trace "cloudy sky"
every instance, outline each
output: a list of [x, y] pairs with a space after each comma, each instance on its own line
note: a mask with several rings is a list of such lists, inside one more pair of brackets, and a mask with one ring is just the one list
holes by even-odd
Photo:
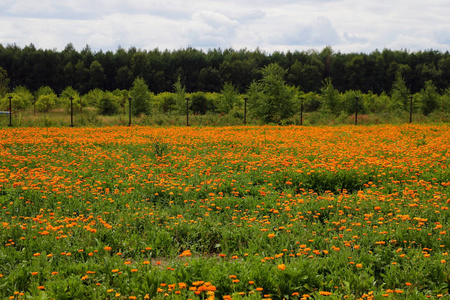
[[412, 51], [433, 49], [443, 51], [450, 50], [450, 0], [257, 0], [224, 0], [220, 1], [194, 0], [121, 0], [0, 0], [0, 44], [14, 44], [23, 47], [32, 43], [38, 48], [63, 50], [68, 43], [72, 43], [78, 51], [88, 44], [94, 51], [133, 47], [150, 50], [155, 48], [172, 50], [189, 47], [201, 49], [228, 48], [253, 50], [257, 47], [267, 52], [316, 49], [320, 51], [327, 45], [342, 53], [361, 52], [369, 53], [377, 49], [406, 50]]

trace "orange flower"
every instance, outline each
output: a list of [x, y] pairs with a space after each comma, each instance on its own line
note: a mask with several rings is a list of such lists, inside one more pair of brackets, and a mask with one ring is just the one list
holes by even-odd
[[327, 291], [320, 291], [319, 294], [324, 296], [328, 296], [332, 295], [332, 293]]
[[285, 264], [281, 264], [276, 267], [280, 270], [283, 270], [283, 272], [286, 268]]

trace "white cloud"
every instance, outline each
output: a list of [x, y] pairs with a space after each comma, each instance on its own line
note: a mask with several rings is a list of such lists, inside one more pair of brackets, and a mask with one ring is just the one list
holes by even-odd
[[340, 38], [336, 30], [328, 18], [323, 16], [318, 16], [314, 21], [307, 24], [300, 24], [295, 26], [293, 31], [283, 34], [279, 44], [297, 45], [302, 46], [321, 46], [332, 45], [336, 44], [340, 42]]
[[168, 0], [164, 1], [148, 0], [121, 1], [116, 0], [1, 0], [0, 5], [0, 43], [24, 46], [32, 43], [39, 48], [56, 48], [61, 50], [71, 41], [79, 51], [88, 43], [93, 50], [115, 50], [120, 45], [125, 48], [133, 46], [140, 48], [178, 49], [190, 46], [203, 49], [232, 47], [253, 49], [257, 47], [270, 52], [275, 50], [286, 51], [314, 49], [320, 50], [326, 45], [332, 45], [334, 50], [344, 52], [369, 52], [382, 48], [419, 50], [434, 49], [445, 51], [450, 47], [450, 28], [447, 17], [450, 13], [450, 2], [446, 0], [395, 0], [364, 1], [360, 0], [249, 0], [245, 1], [229, 0], [199, 0], [192, 2], [181, 0]]
[[222, 14], [209, 11], [201, 11], [193, 14], [192, 18], [188, 23], [185, 29], [183, 30], [187, 38], [189, 45], [196, 47], [210, 48], [229, 47], [232, 40], [239, 25], [237, 21], [231, 19]]

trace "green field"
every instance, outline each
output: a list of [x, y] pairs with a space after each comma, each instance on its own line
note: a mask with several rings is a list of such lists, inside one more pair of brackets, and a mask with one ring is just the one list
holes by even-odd
[[0, 297], [4, 299], [329, 299], [432, 299], [449, 297], [450, 199], [450, 129], [447, 124], [324, 127], [272, 126], [194, 127], [15, 128], [0, 129]]

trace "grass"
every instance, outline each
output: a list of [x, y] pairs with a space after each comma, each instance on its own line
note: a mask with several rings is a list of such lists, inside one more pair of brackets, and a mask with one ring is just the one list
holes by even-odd
[[47, 128], [7, 128], [0, 130], [0, 271], [0, 297], [7, 299], [213, 299], [302, 299], [429, 299], [449, 296], [449, 214], [450, 158], [447, 153], [450, 140], [448, 124], [318, 127], [278, 126], [188, 127], [114, 126], [98, 128], [51, 127]]
[[[71, 118], [66, 109], [60, 108], [55, 108], [46, 113], [36, 112], [31, 108], [29, 109], [13, 112], [12, 121], [13, 127], [63, 127], [71, 125]], [[299, 112], [289, 119], [283, 120], [280, 125], [295, 125], [316, 126], [330, 126], [353, 125], [355, 122], [355, 116], [343, 112], [337, 117], [333, 114], [321, 111], [304, 113], [301, 121]], [[91, 107], [84, 107], [81, 112], [74, 112], [73, 119], [74, 126], [79, 127], [127, 126], [129, 123], [129, 117], [128, 112], [121, 111], [120, 114], [109, 116], [100, 115], [97, 108]], [[132, 116], [131, 124], [135, 125], [146, 126], [184, 126], [187, 124], [186, 115], [174, 112], [168, 113], [163, 113], [156, 109], [153, 109], [150, 115]], [[189, 125], [194, 126], [239, 126], [244, 125], [243, 114], [237, 113], [226, 115], [208, 112], [204, 115], [193, 114], [190, 111], [189, 120]], [[377, 114], [358, 114], [358, 125], [401, 124], [409, 123], [409, 113], [405, 111], [403, 112], [385, 112]], [[417, 112], [413, 116], [413, 123], [448, 123], [450, 120], [450, 114], [443, 112], [436, 112], [426, 116]], [[249, 113], [247, 116], [247, 124], [258, 125], [262, 125], [261, 121]], [[9, 122], [9, 115], [2, 115], [0, 118], [0, 128], [8, 127]]]

